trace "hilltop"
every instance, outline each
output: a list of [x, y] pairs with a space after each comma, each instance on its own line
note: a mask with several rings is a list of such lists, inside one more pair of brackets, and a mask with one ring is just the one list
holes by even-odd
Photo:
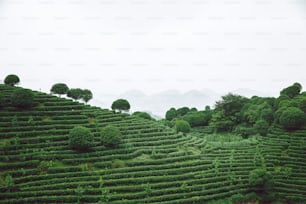
[[[83, 104], [78, 102], [31, 90], [34, 95], [34, 106], [27, 109], [21, 109], [10, 106], [5, 106], [0, 109], [0, 146], [1, 150], [0, 161], [0, 203], [130, 203], [208, 203], [218, 199], [220, 203], [238, 203], [271, 200], [286, 203], [306, 203], [306, 128], [287, 132], [277, 125], [266, 136], [255, 135], [245, 139], [232, 133], [212, 134], [198, 133], [182, 134], [158, 122]], [[94, 135], [94, 145], [89, 151], [83, 152], [74, 150], [69, 147], [69, 133], [72, 128], [80, 125], [87, 127]], [[123, 140], [116, 148], [104, 147], [100, 142], [100, 129], [110, 124], [119, 128], [122, 134]], [[263, 189], [255, 189], [250, 182], [250, 173], [257, 169], [266, 169], [273, 177], [273, 186], [259, 186]], [[9, 99], [14, 91], [24, 88], [5, 85], [0, 85], [0, 92], [4, 98]]]

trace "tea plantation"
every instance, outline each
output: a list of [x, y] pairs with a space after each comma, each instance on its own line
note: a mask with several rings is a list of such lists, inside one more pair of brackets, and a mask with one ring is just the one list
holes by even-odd
[[[243, 139], [234, 135], [226, 135], [227, 139], [221, 135], [198, 133], [183, 134], [154, 121], [91, 106], [39, 92], [33, 91], [34, 97], [34, 106], [25, 110], [9, 106], [0, 107], [0, 203], [102, 203], [125, 204], [146, 203], [185, 204], [196, 203], [238, 203], [249, 202], [254, 203], [259, 200], [265, 204], [265, 199], [285, 203], [306, 203], [306, 129], [288, 132], [277, 126], [266, 136], [255, 136]], [[89, 128], [94, 136], [93, 147], [86, 151], [79, 151], [72, 149], [69, 145], [69, 132], [76, 126], [81, 126]], [[122, 142], [116, 147], [106, 147], [101, 144], [100, 130], [108, 124], [119, 128], [122, 135]], [[269, 186], [255, 186], [250, 184], [250, 172], [256, 169], [264, 169], [272, 175], [273, 185]], [[14, 90], [23, 88], [5, 85], [0, 85], [0, 91], [4, 98], [10, 98]]]

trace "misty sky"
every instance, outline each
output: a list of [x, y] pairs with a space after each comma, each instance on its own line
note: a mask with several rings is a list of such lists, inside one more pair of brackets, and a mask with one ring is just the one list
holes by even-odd
[[0, 0], [0, 76], [2, 80], [7, 74], [14, 73], [21, 77], [21, 86], [49, 92], [51, 85], [57, 82], [65, 82], [70, 87], [90, 88], [94, 93], [121, 93], [136, 89], [148, 94], [174, 89], [184, 92], [193, 89], [201, 90], [206, 88], [223, 93], [240, 88], [246, 88], [268, 93], [278, 93], [280, 89], [297, 81], [304, 85], [306, 81], [306, 2], [301, 0], [154, 0]]

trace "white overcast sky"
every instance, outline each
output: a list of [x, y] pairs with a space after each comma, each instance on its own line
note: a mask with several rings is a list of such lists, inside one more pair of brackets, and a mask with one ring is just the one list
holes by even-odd
[[207, 88], [219, 92], [226, 92], [241, 88], [246, 88], [268, 93], [278, 93], [280, 89], [297, 81], [304, 85], [306, 81], [306, 7], [305, 0], [136, 0], [0, 0], [0, 79], [11, 73], [17, 74], [21, 79], [21, 86], [48, 92], [53, 83], [64, 82], [70, 87], [90, 88], [95, 93], [120, 93], [136, 89], [148, 94], [175, 89], [183, 92], [194, 89], [200, 90]]

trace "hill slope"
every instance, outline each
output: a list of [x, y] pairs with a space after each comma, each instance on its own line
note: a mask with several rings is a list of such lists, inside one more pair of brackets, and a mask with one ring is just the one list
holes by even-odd
[[[37, 105], [30, 110], [22, 111], [10, 107], [0, 110], [0, 172], [1, 180], [0, 203], [71, 203], [82, 202], [99, 203], [203, 203], [208, 201], [228, 198], [234, 195], [245, 194], [252, 192], [248, 182], [250, 171], [259, 167], [265, 167], [274, 175], [275, 183], [274, 191], [279, 198], [296, 202], [306, 202], [306, 129], [290, 134], [285, 133], [280, 129], [276, 127], [268, 137], [257, 137], [241, 140], [216, 140], [209, 136], [203, 135], [199, 136], [178, 134], [171, 129], [160, 125], [155, 122], [121, 114], [115, 114], [108, 110], [88, 106], [69, 100], [38, 92], [34, 92]], [[82, 153], [70, 149], [68, 145], [68, 133], [75, 125], [82, 125], [91, 129], [95, 136], [95, 145], [91, 151]], [[119, 127], [123, 135], [123, 142], [118, 148], [112, 149], [100, 145], [99, 129], [109, 124]], [[0, 90], [8, 99], [13, 90], [21, 88], [0, 85]]]

